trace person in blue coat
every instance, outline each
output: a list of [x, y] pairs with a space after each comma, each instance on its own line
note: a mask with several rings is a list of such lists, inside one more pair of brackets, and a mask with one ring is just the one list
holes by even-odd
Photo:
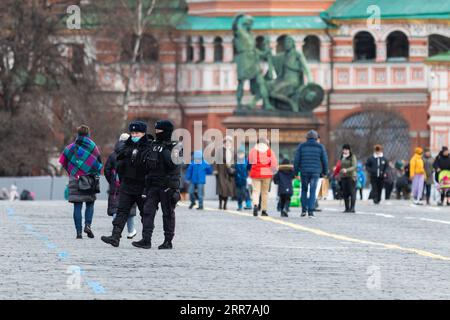
[[206, 175], [211, 175], [213, 171], [213, 167], [203, 159], [203, 155], [202, 151], [195, 151], [193, 156], [193, 160], [187, 169], [185, 176], [185, 180], [189, 185], [189, 194], [191, 203], [188, 209], [192, 209], [195, 205], [195, 192], [196, 188], [199, 202], [198, 210], [203, 210], [203, 204], [204, 186], [206, 182]]
[[361, 162], [358, 162], [357, 167], [357, 179], [356, 188], [360, 195], [360, 200], [363, 200], [363, 190], [366, 184], [366, 174], [365, 174], [363, 166]]
[[[301, 184], [302, 192], [301, 198], [302, 208], [302, 218], [307, 212], [310, 218], [314, 218], [314, 213], [316, 197], [316, 189], [320, 177], [328, 175], [328, 157], [324, 146], [318, 142], [319, 136], [315, 130], [312, 130], [307, 133], [306, 137], [307, 141], [299, 145], [295, 153], [294, 168], [296, 176], [300, 173], [302, 186]], [[309, 189], [309, 199], [308, 196], [308, 187]]]

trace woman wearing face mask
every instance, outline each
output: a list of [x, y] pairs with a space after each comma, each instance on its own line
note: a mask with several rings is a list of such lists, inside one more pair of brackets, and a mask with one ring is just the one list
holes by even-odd
[[357, 165], [357, 158], [352, 154], [350, 145], [347, 144], [343, 146], [341, 155], [340, 160], [340, 172], [339, 172], [341, 183], [343, 196], [345, 204], [345, 213], [349, 212], [353, 213], [355, 212], [356, 192]]

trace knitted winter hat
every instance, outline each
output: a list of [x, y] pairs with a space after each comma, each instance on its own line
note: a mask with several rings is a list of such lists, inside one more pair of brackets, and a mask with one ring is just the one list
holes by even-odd
[[306, 138], [307, 139], [312, 139], [317, 140], [319, 137], [318, 133], [314, 130], [311, 130], [307, 133]]

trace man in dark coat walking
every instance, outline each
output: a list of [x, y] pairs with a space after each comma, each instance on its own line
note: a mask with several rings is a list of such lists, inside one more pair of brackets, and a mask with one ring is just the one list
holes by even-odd
[[[314, 213], [316, 198], [316, 189], [320, 177], [328, 175], [328, 157], [324, 146], [318, 142], [319, 136], [317, 132], [313, 130], [308, 132], [306, 137], [307, 141], [299, 145], [295, 154], [294, 166], [295, 174], [300, 174], [301, 178], [302, 190], [301, 200], [302, 206], [302, 212], [301, 216], [306, 216], [307, 211], [310, 218], [314, 218]], [[308, 196], [308, 187], [309, 189], [309, 199]]]
[[366, 165], [366, 169], [370, 177], [371, 185], [371, 195], [374, 203], [378, 205], [381, 201], [381, 196], [384, 183], [386, 176], [386, 172], [388, 164], [387, 160], [383, 154], [383, 147], [380, 145], [374, 145], [374, 154], [367, 160]]

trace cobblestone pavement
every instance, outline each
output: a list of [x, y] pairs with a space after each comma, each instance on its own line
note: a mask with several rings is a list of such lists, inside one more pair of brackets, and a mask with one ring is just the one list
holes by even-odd
[[250, 216], [250, 211], [217, 211], [217, 202], [206, 202], [206, 211], [189, 210], [184, 203], [177, 208], [177, 228], [173, 251], [160, 251], [155, 248], [163, 241], [161, 212], [158, 214], [152, 250], [135, 249], [124, 236], [118, 249], [102, 243], [99, 236], [111, 234], [111, 220], [106, 214], [106, 202], [96, 201], [93, 227], [95, 239], [76, 240], [72, 217], [72, 206], [65, 202], [2, 202], [0, 208], [0, 299], [450, 299], [450, 207], [415, 206], [406, 201], [393, 201], [377, 206], [367, 202], [358, 202], [358, 214], [343, 214], [341, 203], [334, 201], [323, 201], [316, 219], [300, 218], [299, 209], [293, 207], [289, 218], [281, 218], [273, 209], [268, 218]]

